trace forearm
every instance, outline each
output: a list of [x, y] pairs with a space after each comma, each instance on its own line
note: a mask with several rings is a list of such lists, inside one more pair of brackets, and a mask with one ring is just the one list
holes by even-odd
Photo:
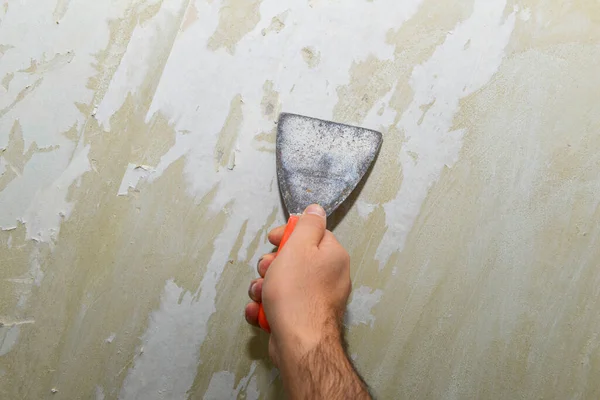
[[316, 345], [300, 356], [294, 357], [289, 357], [282, 367], [282, 374], [283, 382], [287, 392], [292, 400], [317, 399], [371, 399], [366, 386], [354, 369], [343, 348], [341, 338], [335, 334], [323, 337]]

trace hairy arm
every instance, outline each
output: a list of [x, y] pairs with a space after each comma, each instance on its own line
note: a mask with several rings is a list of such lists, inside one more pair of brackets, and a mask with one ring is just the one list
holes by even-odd
[[371, 399], [366, 385], [354, 368], [346, 353], [341, 338], [337, 335], [333, 334], [325, 336], [312, 348], [300, 356], [293, 355], [299, 351], [292, 349], [288, 356], [282, 357], [281, 371], [283, 382], [290, 399], [296, 400], [313, 399]]
[[[259, 302], [262, 302], [271, 330], [269, 353], [274, 362], [280, 369], [283, 382], [289, 398], [294, 400], [313, 399], [371, 399], [367, 387], [354, 368], [346, 353], [343, 339], [342, 320], [351, 290], [350, 267], [350, 257], [332, 233], [326, 229], [326, 211], [318, 205], [310, 205], [302, 214], [287, 244], [277, 256], [273, 253], [264, 255], [259, 261], [257, 267], [260, 277], [252, 281], [249, 290], [251, 301], [245, 308], [246, 321], [258, 327]], [[279, 227], [270, 232], [269, 241], [276, 246], [280, 245], [285, 227]]]

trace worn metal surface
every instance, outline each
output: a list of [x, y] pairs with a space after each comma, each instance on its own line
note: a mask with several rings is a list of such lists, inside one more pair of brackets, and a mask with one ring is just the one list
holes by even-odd
[[290, 214], [300, 214], [309, 204], [320, 204], [329, 215], [349, 196], [372, 164], [382, 143], [381, 133], [371, 130], [289, 113], [282, 113], [279, 118], [276, 143], [277, 171], [280, 190], [287, 210]]

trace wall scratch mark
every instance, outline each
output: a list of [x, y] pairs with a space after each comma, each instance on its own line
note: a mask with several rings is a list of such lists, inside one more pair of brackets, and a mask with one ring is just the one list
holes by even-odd
[[0, 319], [0, 327], [11, 327], [23, 325], [34, 324], [35, 320], [34, 319], [18, 320], [8, 320]]
[[44, 56], [41, 61], [31, 59], [29, 67], [18, 71], [23, 73], [32, 74], [36, 73], [41, 74], [60, 67], [72, 62], [76, 54], [72, 51], [67, 51], [66, 53], [62, 54], [59, 53], [49, 60], [46, 61]]
[[42, 77], [38, 78], [33, 85], [28, 85], [23, 89], [19, 92], [14, 101], [8, 106], [0, 110], [0, 119], [3, 117], [19, 103], [23, 100], [35, 90], [42, 83], [43, 79]]
[[230, 104], [230, 110], [218, 138], [214, 151], [214, 156], [215, 166], [217, 170], [221, 167], [226, 167], [232, 165], [232, 161], [235, 160], [233, 152], [238, 135], [242, 125], [243, 117], [242, 109], [243, 101], [240, 94], [237, 94], [232, 100]]

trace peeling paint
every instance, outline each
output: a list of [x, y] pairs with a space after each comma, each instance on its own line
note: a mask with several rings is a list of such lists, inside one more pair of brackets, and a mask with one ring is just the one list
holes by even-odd
[[2, 79], [0, 82], [0, 85], [1, 83], [3, 89], [7, 92], [9, 90], [11, 81], [13, 80], [15, 74], [11, 72], [12, 73], [7, 73]]
[[105, 395], [104, 390], [101, 386], [97, 386], [96, 388], [95, 397], [96, 400], [103, 400], [105, 399]]
[[54, 242], [57, 238], [60, 228], [61, 221], [68, 219], [73, 208], [73, 204], [67, 200], [68, 191], [71, 185], [86, 172], [91, 170], [90, 164], [88, 158], [90, 147], [89, 145], [79, 151], [73, 158], [68, 166], [60, 176], [46, 188], [38, 192], [27, 210], [21, 220], [27, 227], [27, 234], [28, 238], [38, 241], [49, 243]]
[[[204, 274], [197, 293], [193, 295], [180, 288], [171, 281], [167, 282], [163, 292], [160, 309], [153, 314], [151, 323], [142, 339], [145, 350], [144, 357], [137, 361], [125, 380], [120, 396], [125, 398], [134, 393], [163, 393], [161, 398], [181, 398], [192, 385], [195, 373], [195, 366], [203, 361], [198, 351], [208, 332], [208, 321], [216, 310], [215, 300], [217, 295], [216, 287], [225, 265], [229, 265], [229, 245], [227, 238], [233, 235], [238, 237], [239, 245], [244, 237], [245, 226], [240, 230], [230, 219], [225, 228], [215, 241], [215, 251]], [[182, 332], [193, 332], [194, 339], [173, 342]], [[159, 370], [162, 378], [148, 383], [143, 377], [158, 374]], [[172, 343], [169, 347], [164, 346], [165, 343]], [[176, 344], [177, 350], [173, 349]]]
[[[68, 187], [86, 171], [89, 164], [82, 157], [89, 151], [89, 147], [77, 146], [62, 134], [73, 127], [82, 126], [88, 115], [82, 115], [76, 103], [84, 104], [90, 101], [92, 93], [86, 86], [88, 80], [95, 71], [92, 65], [92, 57], [103, 45], [102, 32], [106, 31], [105, 20], [117, 16], [124, 11], [125, 5], [111, 5], [104, 3], [91, 4], [60, 2], [65, 6], [57, 5], [57, 11], [68, 9], [81, 17], [73, 19], [66, 18], [59, 31], [47, 15], [52, 15], [54, 4], [50, 2], [34, 9], [22, 4], [12, 4], [10, 11], [11, 18], [6, 18], [0, 26], [0, 36], [7, 45], [21, 49], [4, 53], [0, 67], [0, 76], [11, 76], [10, 80], [6, 81], [7, 95], [0, 97], [0, 148], [7, 148], [8, 153], [21, 148], [25, 158], [17, 155], [13, 158], [15, 166], [0, 177], [0, 203], [8, 205], [0, 210], [0, 227], [14, 227], [17, 221], [27, 221], [28, 237], [47, 242], [55, 239], [63, 213], [67, 218], [72, 205], [66, 201]], [[20, 17], [26, 15], [31, 20], [39, 21], [38, 25], [24, 33], [17, 29]], [[68, 81], [69, 85], [62, 85], [60, 101], [54, 93], [54, 87]], [[73, 40], [73, 31], [79, 26], [87, 26], [85, 32], [76, 34], [78, 40]], [[33, 119], [29, 117], [33, 109], [41, 110]], [[19, 139], [15, 143], [13, 139], [17, 124]], [[49, 33], [40, 35], [45, 29]]]
[[261, 30], [261, 35], [265, 36], [271, 32], [278, 33], [285, 28], [285, 22], [288, 15], [290, 11], [285, 11], [273, 17], [272, 18], [269, 26]]
[[[332, 229], [351, 255], [354, 290], [346, 320], [350, 354], [371, 387], [380, 398], [489, 398], [597, 396], [598, 348], [598, 223], [598, 106], [599, 30], [593, 6], [584, 2], [557, 5], [559, 1], [510, 3], [502, 0], [467, 0], [446, 4], [431, 0], [325, 1], [155, 0], [110, 2], [58, 0], [31, 5], [4, 0], [0, 2], [0, 280], [0, 351], [2, 359], [0, 398], [43, 398], [47, 396], [70, 398], [282, 398], [283, 392], [277, 371], [268, 363], [267, 338], [248, 327], [240, 315], [259, 255], [272, 250], [265, 232], [285, 221], [276, 186], [274, 144], [278, 113], [288, 111], [377, 129], [385, 133], [384, 146], [367, 180], [330, 221]], [[26, 374], [36, 385], [20, 384]]]
[[110, 336], [105, 339], [105, 343], [110, 344], [113, 342], [116, 337], [116, 333], [112, 332]]
[[368, 218], [370, 214], [374, 211], [376, 205], [368, 203], [363, 200], [358, 200], [356, 204], [356, 209], [358, 213], [361, 218]]
[[[505, 2], [476, 1], [470, 18], [456, 25], [429, 60], [413, 69], [410, 84], [415, 93], [414, 99], [402, 116], [398, 126], [405, 132], [405, 142], [399, 154], [403, 172], [403, 181], [399, 192], [394, 200], [385, 204], [386, 220], [389, 229], [378, 250], [378, 259], [382, 262], [380, 269], [393, 252], [402, 250], [407, 236], [411, 229], [432, 184], [436, 182], [445, 167], [451, 167], [457, 160], [464, 130], [451, 130], [454, 115], [458, 109], [460, 100], [484, 86], [498, 69], [515, 24], [515, 12], [504, 18]], [[415, 152], [420, 159], [416, 163], [408, 152]], [[471, 46], [465, 49], [464, 44], [470, 40]]]
[[3, 338], [0, 342], [0, 356], [3, 356], [10, 352], [17, 342], [20, 332], [20, 326], [11, 326], [9, 327], [0, 327], [0, 336]]
[[172, 23], [176, 21], [177, 16], [186, 1], [182, 0], [160, 2], [160, 9], [148, 20], [138, 22], [133, 32], [123, 56], [111, 80], [106, 93], [97, 107], [96, 118], [106, 131], [110, 131], [110, 118], [120, 109], [128, 95], [137, 93], [145, 80], [152, 71], [150, 67], [157, 47], [161, 47], [168, 38], [164, 33]]
[[372, 308], [380, 301], [383, 295], [383, 291], [379, 289], [373, 289], [366, 286], [362, 286], [353, 290], [352, 297], [348, 307], [345, 319], [345, 325], [350, 326], [356, 326], [364, 323], [372, 328], [375, 322], [375, 317], [371, 312]]
[[235, 52], [236, 44], [249, 32], [257, 25], [260, 20], [260, 5], [263, 0], [224, 0], [219, 13], [219, 24], [215, 32], [208, 41], [208, 46], [212, 51], [225, 47], [229, 53], [233, 54]]
[[243, 122], [243, 113], [242, 109], [243, 103], [242, 97], [238, 93], [231, 101], [228, 115], [219, 134], [214, 150], [214, 158], [217, 170], [220, 167], [226, 167], [233, 163], [235, 159], [234, 150], [238, 135]]
[[[205, 276], [208, 280], [206, 284], [201, 286], [200, 299], [195, 299], [191, 293], [187, 293], [176, 285], [173, 281], [168, 281], [165, 285], [162, 297], [160, 309], [154, 312], [151, 318], [151, 324], [142, 338], [144, 354], [136, 359], [132, 368], [128, 373], [120, 392], [119, 398], [143, 397], [148, 396], [159, 399], [176, 399], [185, 398], [185, 394], [192, 383], [194, 378], [195, 366], [198, 361], [197, 350], [204, 337], [207, 327], [205, 313], [214, 313], [214, 303], [210, 304], [210, 296], [214, 299], [214, 295], [206, 292], [214, 292], [215, 278], [214, 274], [207, 272]], [[172, 342], [183, 335], [188, 338], [184, 341]]]
[[151, 174], [155, 171], [153, 167], [144, 165], [140, 165], [132, 163], [129, 163], [126, 170], [117, 193], [118, 196], [127, 196], [129, 189], [136, 189], [140, 181], [146, 181]]
[[43, 56], [41, 62], [31, 58], [30, 65], [28, 68], [19, 70], [18, 72], [25, 73], [29, 75], [37, 74], [38, 75], [42, 75], [54, 69], [63, 67], [64, 65], [72, 62], [75, 56], [74, 52], [69, 50], [64, 53], [58, 53], [53, 56], [50, 60], [46, 60]]
[[234, 374], [228, 371], [222, 371], [214, 373], [211, 378], [210, 383], [204, 395], [203, 399], [208, 400], [219, 400], [224, 399], [235, 400], [243, 396], [243, 398], [250, 400], [257, 400], [260, 394], [257, 387], [256, 376], [253, 375], [256, 368], [256, 361], [251, 365], [249, 374], [240, 380], [237, 386], [235, 386], [236, 378]]
[[313, 48], [311, 47], [304, 47], [301, 51], [302, 56], [304, 60], [309, 67], [310, 68], [316, 68], [320, 62], [320, 53]]
[[274, 89], [274, 85], [273, 81], [266, 80], [263, 86], [264, 95], [261, 101], [262, 112], [264, 116], [271, 120], [276, 120], [280, 112], [281, 106], [279, 93]]

